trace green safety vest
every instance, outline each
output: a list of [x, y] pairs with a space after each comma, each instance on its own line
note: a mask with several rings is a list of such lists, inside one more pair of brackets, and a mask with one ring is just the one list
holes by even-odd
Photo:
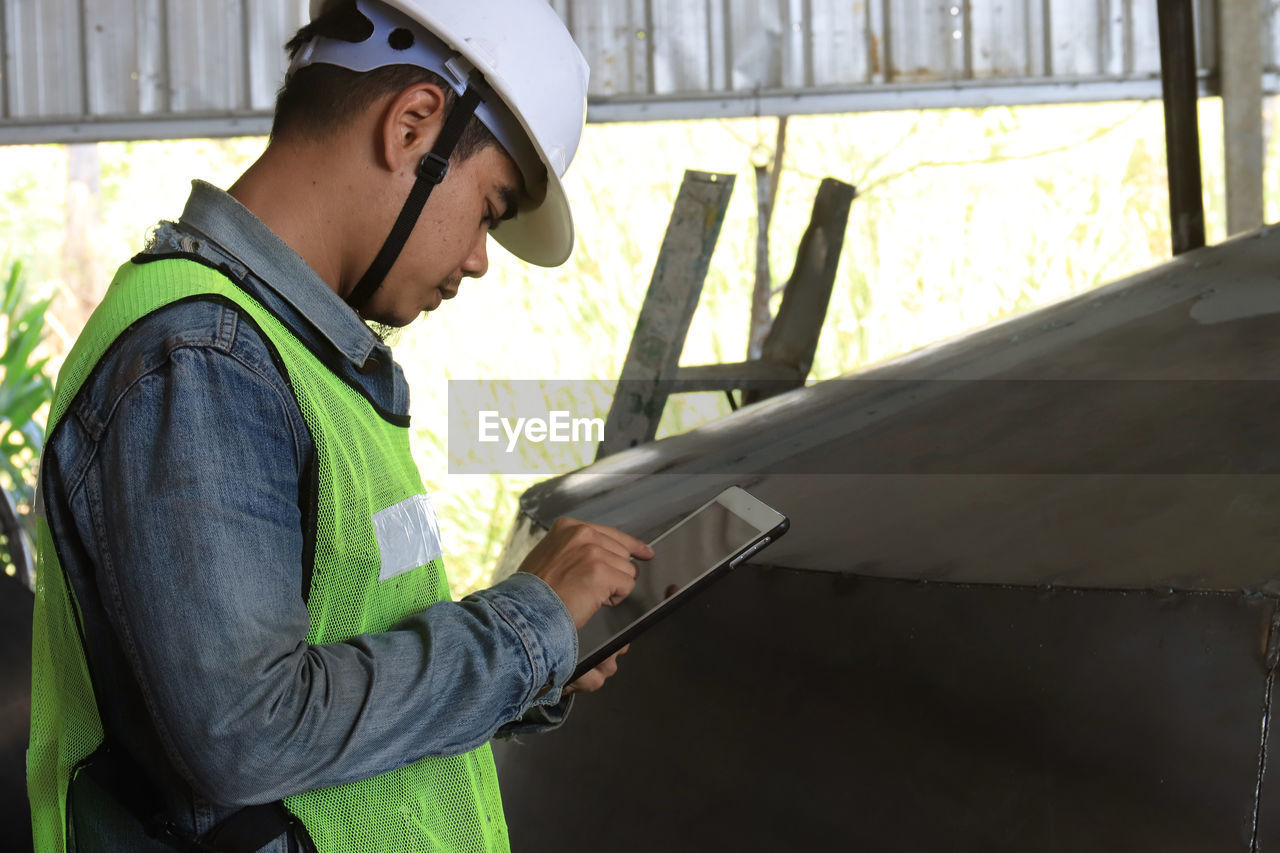
[[[391, 423], [367, 399], [332, 372], [274, 316], [221, 273], [193, 260], [175, 258], [123, 266], [69, 356], [58, 381], [47, 428], [51, 436], [84, 382], [112, 342], [134, 322], [167, 305], [188, 298], [224, 298], [250, 317], [277, 351], [314, 442], [318, 471], [314, 558], [307, 604], [311, 620], [308, 644], [338, 643], [361, 634], [385, 631], [409, 615], [450, 597], [442, 558], [428, 556], [426, 565], [386, 565], [375, 526], [405, 519], [434, 524], [420, 476], [411, 456], [406, 423]], [[284, 804], [305, 825], [321, 853], [420, 853], [424, 851], [506, 851], [509, 845], [492, 754], [488, 744], [462, 756], [428, 757], [377, 777], [285, 798]], [[37, 853], [62, 853], [66, 848], [67, 788], [79, 765], [99, 747], [104, 736], [81, 636], [79, 607], [64, 576], [47, 522], [38, 520], [38, 568], [33, 637], [32, 721], [28, 757], [28, 784]]]

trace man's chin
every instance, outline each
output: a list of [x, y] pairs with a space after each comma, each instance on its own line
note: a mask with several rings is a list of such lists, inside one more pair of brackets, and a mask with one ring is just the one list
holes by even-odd
[[392, 332], [406, 328], [424, 314], [402, 315], [397, 312], [380, 312], [376, 314], [361, 314], [361, 318], [369, 325], [382, 337]]

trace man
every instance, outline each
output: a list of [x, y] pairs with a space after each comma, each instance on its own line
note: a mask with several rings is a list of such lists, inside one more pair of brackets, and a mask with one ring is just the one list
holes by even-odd
[[584, 115], [587, 68], [546, 0], [312, 0], [313, 21], [291, 42], [292, 62], [266, 152], [226, 194], [198, 182], [179, 222], [161, 224], [146, 252], [122, 268], [59, 376], [40, 479], [40, 560], [33, 662], [33, 718], [28, 770], [37, 851], [351, 851], [500, 850], [509, 847], [488, 742], [494, 734], [538, 730], [559, 723], [572, 690], [596, 690], [616, 668], [616, 659], [567, 687], [577, 654], [576, 631], [599, 607], [624, 599], [649, 548], [619, 530], [565, 520], [558, 522], [514, 577], [456, 603], [449, 598], [434, 515], [408, 451], [408, 392], [402, 374], [365, 321], [399, 327], [456, 294], [463, 278], [484, 275], [489, 232], [524, 259], [553, 266], [567, 259], [573, 227], [559, 178], [577, 149]]

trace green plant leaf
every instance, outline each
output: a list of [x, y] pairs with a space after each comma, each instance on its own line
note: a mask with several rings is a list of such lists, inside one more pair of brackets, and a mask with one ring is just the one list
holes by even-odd
[[20, 428], [33, 420], [36, 414], [49, 398], [47, 390], [43, 385], [32, 383], [19, 394], [11, 403], [7, 410], [7, 414]]
[[32, 355], [45, 336], [45, 330], [41, 323], [26, 321], [17, 324], [16, 335], [15, 330], [12, 326], [4, 355], [5, 370], [15, 370], [26, 372], [32, 367], [30, 363]]
[[17, 503], [30, 506], [35, 492], [28, 482], [34, 480], [34, 468], [43, 449], [45, 427], [36, 418], [51, 398], [53, 385], [47, 357], [35, 358], [35, 354], [46, 334], [44, 318], [51, 302], [50, 298], [32, 299], [27, 289], [20, 264], [13, 264], [0, 294], [0, 308], [8, 318], [7, 330], [2, 341], [4, 348], [0, 358], [0, 477]]

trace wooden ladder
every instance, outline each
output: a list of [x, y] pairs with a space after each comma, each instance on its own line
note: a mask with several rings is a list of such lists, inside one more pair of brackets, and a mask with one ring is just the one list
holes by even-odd
[[809, 224], [801, 240], [793, 273], [785, 286], [781, 305], [763, 346], [761, 357], [738, 363], [680, 367], [679, 362], [733, 189], [734, 175], [686, 171], [632, 339], [606, 423], [596, 459], [653, 440], [667, 400], [674, 393], [740, 390], [745, 405], [802, 386], [809, 372], [831, 296], [855, 187], [829, 177], [821, 182]]

